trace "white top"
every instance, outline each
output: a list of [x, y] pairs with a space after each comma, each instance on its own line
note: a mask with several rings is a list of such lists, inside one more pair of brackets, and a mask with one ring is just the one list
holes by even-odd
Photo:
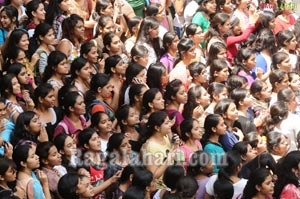
[[282, 130], [281, 132], [289, 138], [290, 142], [290, 147], [289, 152], [292, 151], [297, 150], [297, 136], [300, 131], [300, 126], [299, 122], [300, 120], [300, 116], [294, 114], [290, 112], [289, 113], [287, 119], [283, 120], [280, 126], [280, 127]]
[[184, 10], [184, 16], [185, 24], [190, 24], [192, 21], [192, 19], [194, 15], [199, 7], [199, 6], [196, 1], [192, 0], [194, 1], [189, 2], [186, 6]]

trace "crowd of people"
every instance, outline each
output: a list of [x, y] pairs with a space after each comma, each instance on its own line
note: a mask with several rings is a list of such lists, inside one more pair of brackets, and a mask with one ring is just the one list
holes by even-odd
[[194, 199], [300, 199], [300, 67], [299, 63], [300, 47], [300, 20], [294, 10], [297, 4], [289, 0], [160, 0], [24, 0], [8, 0], [2, 3], [0, 10], [0, 70], [0, 199], [7, 199]]

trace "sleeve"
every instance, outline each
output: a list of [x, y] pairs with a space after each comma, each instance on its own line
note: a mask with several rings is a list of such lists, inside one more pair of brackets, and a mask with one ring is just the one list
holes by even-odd
[[234, 144], [238, 142], [237, 138], [233, 135], [230, 135], [233, 133], [227, 132], [226, 133], [226, 134], [220, 137], [220, 141], [223, 147], [226, 152], [231, 150]]
[[237, 43], [243, 42], [243, 41], [247, 40], [247, 39], [249, 36], [255, 29], [256, 28], [255, 25], [250, 25], [246, 28], [248, 29], [245, 29], [241, 35], [237, 36], [229, 36], [226, 40], [226, 45], [228, 46], [233, 45]]
[[44, 73], [45, 71], [45, 69], [47, 65], [48, 55], [44, 52], [40, 54], [39, 65], [39, 71], [40, 73]]
[[58, 124], [54, 131], [54, 133], [53, 138], [54, 138], [58, 135], [60, 134], [67, 133], [63, 127], [64, 126], [62, 126], [59, 124]]
[[264, 71], [262, 72], [265, 73], [267, 72], [267, 67], [265, 59], [260, 54], [256, 56], [256, 67], [260, 68]]
[[27, 186], [27, 198], [30, 199], [45, 199], [45, 198], [42, 187], [39, 181], [35, 180], [30, 180], [30, 181]]
[[206, 185], [205, 184], [205, 189], [206, 193], [210, 195], [210, 196], [214, 196], [215, 195], [214, 192], [214, 187], [213, 189], [214, 184], [217, 179], [217, 174], [212, 176], [211, 176]]

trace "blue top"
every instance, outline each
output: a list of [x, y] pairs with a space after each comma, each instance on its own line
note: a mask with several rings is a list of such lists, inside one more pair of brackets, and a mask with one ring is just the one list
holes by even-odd
[[[3, 141], [10, 142], [11, 140], [11, 134], [13, 133], [14, 129], [15, 126], [13, 122], [10, 121], [9, 120], [5, 126], [5, 130], [1, 132], [1, 134], [0, 135], [3, 140]], [[0, 156], [4, 156], [4, 148], [2, 145], [0, 148]]]
[[227, 130], [225, 134], [225, 135], [220, 136], [220, 141], [223, 147], [226, 152], [232, 150], [232, 148], [238, 141], [237, 137], [234, 134]]
[[259, 68], [263, 70], [263, 73], [264, 75], [267, 71], [267, 63], [265, 59], [261, 54], [262, 53], [257, 53], [256, 56], [256, 68], [253, 69]]
[[209, 142], [205, 145], [204, 150], [205, 151], [211, 156], [214, 167], [214, 173], [218, 173], [219, 169], [218, 166], [221, 166], [221, 159], [225, 152], [221, 145], [217, 143]]
[[6, 37], [7, 39], [8, 33], [5, 29], [1, 28], [0, 29], [0, 45], [3, 45], [5, 42]]

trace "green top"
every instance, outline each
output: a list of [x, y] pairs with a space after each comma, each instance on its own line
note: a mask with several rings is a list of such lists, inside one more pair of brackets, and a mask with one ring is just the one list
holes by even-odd
[[203, 14], [204, 13], [198, 12], [193, 16], [192, 21], [192, 23], [198, 24], [202, 29], [203, 32], [206, 32], [207, 31], [209, 26], [210, 26], [210, 22], [207, 19]]

